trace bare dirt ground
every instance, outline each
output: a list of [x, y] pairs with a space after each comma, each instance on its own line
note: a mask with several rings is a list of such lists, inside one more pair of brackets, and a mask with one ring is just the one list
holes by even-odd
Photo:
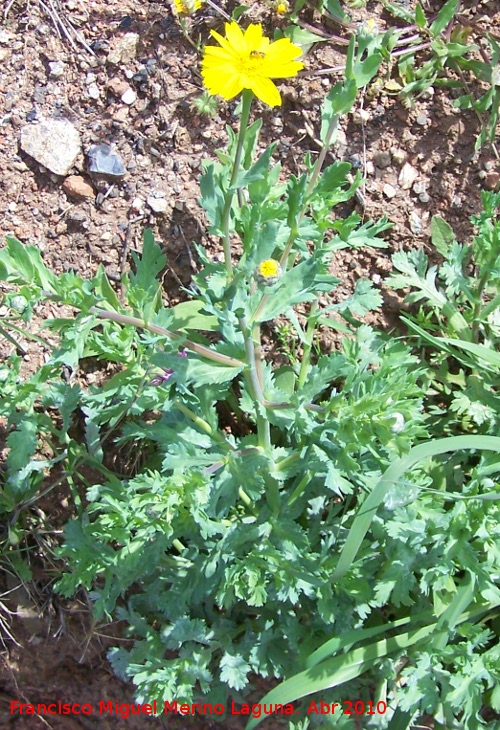
[[[165, 292], [172, 303], [178, 301], [197, 266], [192, 242], [204, 244], [213, 257], [219, 254], [218, 244], [205, 234], [203, 212], [198, 203], [198, 180], [203, 159], [214, 157], [214, 150], [225, 145], [227, 124], [236, 129], [235, 104], [222, 105], [212, 120], [197, 113], [191, 101], [202, 92], [198, 53], [183, 35], [168, 3], [134, 3], [129, 0], [69, 0], [53, 3], [14, 1], [5, 4], [0, 40], [0, 241], [8, 234], [39, 247], [47, 264], [56, 272], [71, 270], [90, 277], [101, 264], [114, 282], [129, 265], [129, 252], [140, 249], [143, 228], [151, 226], [166, 248]], [[366, 220], [386, 215], [394, 226], [386, 234], [387, 250], [343, 252], [336, 257], [333, 272], [343, 280], [334, 294], [337, 301], [348, 296], [360, 276], [369, 277], [381, 289], [385, 303], [383, 312], [371, 319], [386, 328], [395, 324], [401, 299], [383, 285], [394, 250], [429, 245], [429, 218], [439, 213], [452, 226], [459, 241], [471, 235], [470, 215], [478, 212], [481, 188], [495, 189], [500, 176], [499, 162], [488, 148], [475, 157], [474, 142], [480, 125], [474, 113], [454, 110], [449, 90], [436, 88], [409, 108], [385, 92], [364, 96], [357, 112], [344, 122], [334, 156], [359, 162], [365, 174], [363, 209], [353, 203]], [[105, 657], [107, 648], [123, 638], [120, 626], [93, 626], [84, 595], [65, 603], [51, 590], [58, 567], [41, 556], [35, 566], [35, 580], [28, 593], [7, 573], [2, 578], [5, 612], [0, 613], [3, 642], [0, 671], [0, 726], [25, 730], [48, 727], [66, 730], [105, 728], [136, 730], [152, 727], [210, 729], [213, 725], [207, 719], [183, 720], [177, 726], [172, 718], [72, 716], [23, 718], [9, 713], [10, 700], [32, 703], [58, 701], [98, 704], [102, 699], [133, 703], [133, 688], [114, 677]], [[263, 144], [278, 138], [277, 153], [288, 173], [300, 171], [305, 151], [317, 154], [319, 107], [335, 76], [317, 74], [318, 70], [342, 64], [345, 46], [327, 42], [312, 49], [305, 59], [306, 68], [296, 80], [280, 84], [284, 100], [282, 108], [263, 110]], [[81, 134], [82, 150], [68, 175], [55, 175], [20, 149], [20, 136], [25, 127], [43, 119], [68, 119]], [[86, 154], [92, 144], [110, 143], [127, 168], [123, 182], [97, 185], [88, 172]], [[462, 2], [462, 13], [473, 20], [476, 34], [500, 28], [500, 0], [478, 1]], [[206, 42], [210, 28], [222, 29], [223, 18], [206, 8], [189, 23], [192, 40]], [[68, 516], [68, 494], [57, 492], [41, 507], [55, 532]], [[267, 29], [283, 23], [265, 3], [252, 3], [244, 22], [262, 22]], [[355, 20], [376, 17], [382, 28], [392, 21], [379, 4], [368, 2], [366, 9], [354, 11]], [[20, 342], [28, 370], [35, 370], [47, 353], [30, 343]], [[307, 18], [330, 32], [343, 33], [311, 11]], [[14, 345], [2, 343], [1, 354], [8, 355]], [[425, 12], [436, 12], [442, 4], [439, 0]], [[404, 165], [412, 178], [410, 185], [405, 182]], [[229, 721], [223, 726], [235, 728], [238, 722]], [[80, 179], [70, 184], [66, 179], [71, 175]], [[226, 3], [222, 7], [229, 13], [234, 7]], [[270, 730], [272, 719], [262, 725]]]

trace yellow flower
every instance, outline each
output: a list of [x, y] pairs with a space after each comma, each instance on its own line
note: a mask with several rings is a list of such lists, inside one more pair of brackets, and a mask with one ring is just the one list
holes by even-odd
[[279, 262], [274, 259], [266, 259], [257, 266], [255, 273], [255, 277], [259, 283], [265, 286], [273, 286], [278, 281], [282, 274], [282, 270]]
[[295, 76], [304, 66], [302, 62], [294, 60], [302, 54], [301, 49], [286, 38], [273, 42], [263, 35], [262, 26], [258, 24], [250, 24], [244, 33], [234, 21], [225, 24], [226, 38], [214, 31], [210, 32], [220, 46], [206, 46], [202, 66], [203, 83], [211, 94], [218, 94], [226, 100], [232, 99], [245, 89], [249, 89], [262, 101], [272, 107], [281, 105], [281, 97], [277, 88], [271, 79], [276, 78], [289, 78]]
[[174, 6], [176, 11], [178, 15], [192, 15], [196, 11], [200, 9], [204, 0], [173, 0]]
[[275, 11], [278, 16], [282, 16], [289, 12], [289, 5], [288, 0], [277, 0], [274, 5], [274, 7]]

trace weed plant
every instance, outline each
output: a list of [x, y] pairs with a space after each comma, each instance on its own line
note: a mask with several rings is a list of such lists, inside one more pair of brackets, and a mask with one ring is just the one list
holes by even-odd
[[[168, 309], [163, 303], [161, 277], [166, 257], [150, 230], [145, 232], [142, 256], [133, 255], [133, 271], [123, 276], [123, 298], [119, 298], [101, 268], [90, 282], [73, 273], [51, 274], [37, 249], [10, 238], [0, 254], [0, 277], [10, 285], [3, 302], [10, 312], [2, 327], [14, 339], [43, 301], [52, 300], [73, 308], [75, 315], [44, 321], [58, 343], [45, 364], [31, 378], [22, 378], [17, 355], [4, 366], [1, 414], [8, 424], [8, 453], [3, 474], [0, 510], [7, 524], [3, 555], [27, 574], [26, 554], [33, 507], [42, 494], [64, 481], [73, 493], [76, 515], [66, 526], [59, 554], [66, 566], [57, 590], [69, 597], [82, 587], [89, 591], [97, 621], [123, 620], [134, 644], [110, 650], [109, 659], [118, 674], [135, 682], [139, 701], [242, 702], [248, 697], [254, 676], [285, 680], [266, 699], [283, 704], [318, 693], [325, 702], [345, 697], [386, 703], [388, 712], [363, 717], [364, 728], [406, 728], [424, 712], [433, 713], [437, 727], [473, 729], [488, 724], [481, 713], [486, 706], [500, 712], [499, 585], [500, 573], [498, 485], [499, 355], [500, 194], [485, 194], [472, 244], [458, 244], [445, 220], [433, 221], [433, 241], [444, 262], [430, 269], [422, 252], [395, 254], [393, 286], [409, 289], [408, 337], [387, 335], [361, 322], [363, 316], [383, 303], [369, 281], [359, 280], [353, 295], [341, 303], [319, 304], [339, 283], [329, 270], [337, 250], [382, 246], [386, 220], [362, 222], [356, 212], [339, 219], [334, 208], [353, 197], [360, 179], [348, 183], [349, 163], [324, 164], [341, 117], [353, 108], [357, 92], [377, 74], [382, 58], [380, 40], [363, 27], [349, 44], [345, 78], [331, 89], [322, 107], [322, 149], [316, 160], [307, 154], [301, 173], [284, 179], [274, 143], [263, 151], [259, 145], [260, 117], [250, 121], [254, 96], [272, 106], [281, 102], [271, 77], [294, 77], [301, 65], [296, 47], [285, 37], [271, 44], [257, 25], [243, 32], [232, 22], [204, 58], [203, 73], [209, 90], [230, 100], [241, 93], [239, 131], [228, 128], [229, 146], [204, 165], [200, 192], [211, 235], [220, 238], [223, 261], [197, 247], [201, 268], [182, 303]], [[289, 365], [278, 366], [262, 356], [262, 327], [276, 318], [295, 341]], [[114, 372], [100, 385], [86, 386], [81, 375], [90, 358]], [[338, 351], [317, 354], [317, 337], [325, 326], [344, 335]], [[352, 727], [352, 716], [335, 716], [335, 727]], [[307, 718], [289, 727], [306, 729]]]

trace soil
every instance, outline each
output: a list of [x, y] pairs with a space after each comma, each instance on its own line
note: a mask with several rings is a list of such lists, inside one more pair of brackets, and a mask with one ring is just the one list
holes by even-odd
[[[210, 28], [222, 29], [223, 17], [207, 5], [186, 23], [193, 44], [189, 43], [168, 4], [111, 0], [36, 2], [13, 0], [6, 4], [0, 36], [0, 241], [8, 234], [39, 248], [46, 263], [55, 273], [72, 270], [89, 278], [102, 265], [113, 282], [129, 267], [131, 251], [140, 250], [143, 229], [150, 226], [166, 249], [165, 296], [172, 303], [178, 302], [197, 267], [193, 243], [205, 245], [212, 256], [220, 255], [219, 245], [206, 234], [204, 214], [198, 203], [198, 181], [203, 159], [210, 159], [227, 141], [226, 125], [236, 128], [235, 103], [221, 104], [215, 118], [199, 115], [192, 102], [202, 91], [196, 43], [207, 41]], [[383, 285], [393, 251], [414, 246], [429, 248], [429, 220], [434, 214], [444, 216], [462, 242], [472, 234], [469, 217], [479, 210], [481, 189], [498, 186], [500, 165], [489, 147], [476, 156], [473, 148], [480, 124], [474, 112], [456, 111], [449, 89], [436, 87], [407, 108], [386, 90], [364, 94], [355, 113], [345, 120], [332, 156], [357, 162], [364, 173], [363, 200], [348, 205], [338, 215], [356, 208], [365, 220], [387, 216], [393, 227], [384, 234], [388, 249], [342, 252], [334, 260], [333, 271], [342, 281], [332, 296], [338, 301], [349, 296], [359, 276], [371, 278], [384, 296], [384, 310], [368, 320], [386, 328], [395, 326], [402, 298]], [[47, 543], [41, 538], [33, 554], [35, 579], [27, 588], [7, 572], [1, 579], [0, 627], [3, 640], [0, 673], [0, 727], [33, 730], [46, 727], [68, 730], [103, 728], [135, 730], [152, 727], [208, 729], [216, 726], [207, 719], [85, 716], [22, 717], [8, 713], [10, 700], [31, 703], [55, 701], [90, 703], [96, 708], [102, 699], [133, 703], [133, 688], [115, 677], [105, 657], [108, 647], [124, 641], [120, 625], [93, 626], [86, 595], [64, 602], [52, 589], [58, 567], [47, 558]], [[300, 172], [304, 153], [318, 154], [318, 111], [326, 92], [339, 75], [318, 72], [342, 64], [346, 46], [333, 40], [314, 46], [306, 56], [306, 68], [297, 78], [280, 84], [283, 107], [263, 110], [263, 144], [278, 138], [277, 153], [287, 174]], [[50, 172], [21, 150], [19, 140], [23, 127], [41, 119], [69, 119], [81, 134], [83, 151], [70, 171], [91, 186], [85, 199], [63, 191], [64, 177]], [[110, 143], [124, 161], [127, 176], [118, 184], [99, 184], [89, 175], [85, 153], [95, 143]], [[474, 42], [500, 25], [500, 0], [462, 2], [463, 25], [471, 24]], [[42, 507], [54, 536], [68, 515], [68, 496], [61, 487]], [[245, 15], [245, 22], [262, 22], [267, 29], [287, 23], [262, 2], [253, 2]], [[356, 22], [373, 16], [383, 29], [395, 21], [376, 3], [368, 2], [365, 9], [351, 11]], [[47, 354], [38, 345], [20, 341], [17, 346], [24, 356], [27, 371], [35, 371]], [[138, 44], [128, 59], [111, 62], [109, 58], [128, 34], [138, 34]], [[345, 37], [347, 30], [309, 10], [303, 17], [324, 31]], [[323, 347], [335, 347], [335, 335], [325, 331]], [[136, 100], [126, 104], [120, 96], [130, 87]], [[15, 344], [4, 341], [0, 354], [8, 356]], [[162, 200], [162, 212], [154, 212], [148, 200]], [[431, 15], [443, 5], [440, 1], [424, 8]], [[40, 319], [51, 312], [51, 305], [39, 310]], [[403, 170], [415, 178], [406, 186]], [[224, 2], [221, 6], [229, 14], [235, 7]], [[270, 730], [275, 721], [266, 720], [262, 726]], [[239, 727], [233, 720], [222, 727]], [[55, 73], [53, 63], [63, 62]]]

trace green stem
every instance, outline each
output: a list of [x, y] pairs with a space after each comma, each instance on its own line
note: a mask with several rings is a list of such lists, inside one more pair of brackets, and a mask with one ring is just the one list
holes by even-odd
[[254, 344], [251, 330], [250, 330], [245, 317], [241, 317], [239, 321], [241, 330], [243, 334], [247, 359], [247, 367], [244, 372], [244, 374], [250, 394], [255, 404], [258, 441], [259, 446], [268, 453], [271, 447], [270, 426], [268, 419], [262, 413], [265, 401], [261, 383], [259, 379], [256, 361], [255, 345]]
[[216, 441], [224, 445], [228, 449], [232, 451], [236, 450], [225, 438], [222, 434], [212, 428], [209, 423], [197, 415], [189, 408], [179, 401], [175, 400], [172, 405], [185, 415], [202, 430], [209, 435]]
[[111, 320], [123, 325], [129, 325], [144, 329], [167, 337], [174, 340], [181, 340], [183, 346], [190, 350], [219, 364], [234, 367], [242, 367], [246, 364], [241, 361], [216, 352], [208, 348], [188, 340], [183, 339], [183, 335], [169, 330], [152, 323], [148, 323], [139, 318], [133, 317], [116, 312], [91, 307], [89, 312], [103, 319]]
[[[336, 114], [332, 120], [326, 134], [325, 139], [313, 169], [307, 188], [302, 207], [298, 213], [295, 222], [290, 225], [290, 233], [283, 253], [280, 260], [280, 265], [284, 272], [286, 270], [289, 256], [293, 245], [298, 234], [299, 226], [309, 204], [308, 197], [312, 192], [320, 174], [331, 142], [338, 129], [340, 117]], [[250, 319], [250, 322], [254, 322], [259, 316], [269, 297], [268, 293], [263, 295], [261, 299]]]
[[[477, 300], [473, 310], [472, 331], [472, 342], [476, 341], [479, 328], [481, 321], [485, 321], [490, 311], [494, 311], [496, 307], [490, 308], [491, 304], [486, 307], [482, 310], [483, 300], [483, 291], [487, 284], [488, 280], [491, 275], [492, 265], [493, 267], [497, 254], [495, 250], [492, 257], [483, 267], [482, 273], [475, 288], [475, 295]], [[500, 295], [496, 295], [495, 300], [499, 299]]]
[[242, 108], [236, 152], [229, 187], [226, 193], [225, 203], [222, 218], [222, 224], [223, 236], [222, 241], [224, 254], [224, 258], [228, 281], [232, 280], [234, 275], [231, 258], [230, 233], [230, 215], [232, 203], [235, 191], [235, 186], [240, 168], [241, 161], [245, 136], [249, 118], [253, 93], [249, 90], [244, 90], [242, 96]]
[[317, 321], [315, 314], [319, 307], [318, 299], [315, 299], [311, 304], [305, 336], [305, 342], [303, 346], [303, 353], [297, 384], [297, 391], [304, 385], [307, 375], [310, 361], [310, 357]]

